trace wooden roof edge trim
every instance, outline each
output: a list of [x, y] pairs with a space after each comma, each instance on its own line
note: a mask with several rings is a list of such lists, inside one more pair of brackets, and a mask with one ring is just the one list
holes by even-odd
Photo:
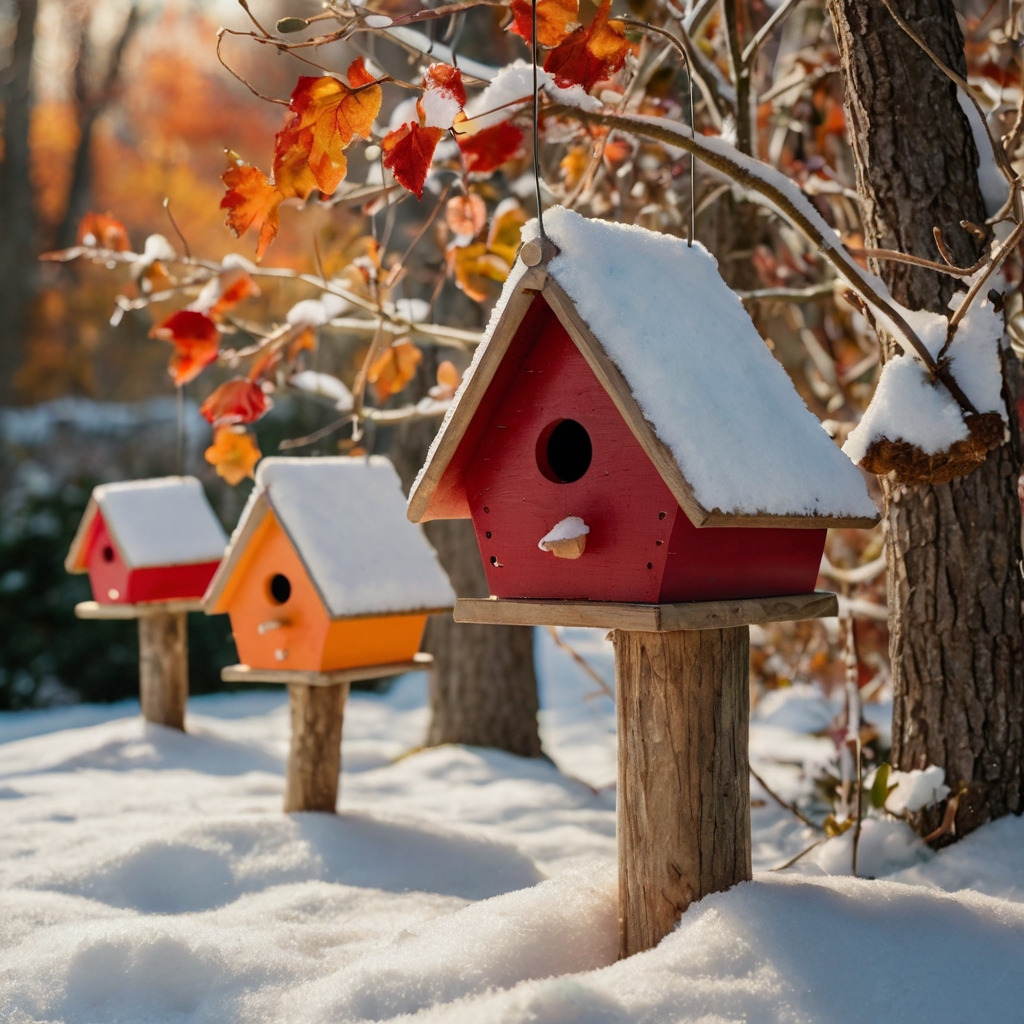
[[880, 520], [880, 514], [873, 517], [782, 514], [781, 515], [765, 514], [724, 513], [717, 509], [711, 512], [703, 525], [707, 527], [772, 527], [792, 529], [810, 529], [847, 528], [868, 529], [877, 525]]
[[331, 622], [337, 622], [363, 620], [372, 620], [388, 618], [441, 614], [446, 614], [454, 611], [454, 604], [442, 607], [435, 607], [413, 608], [391, 611], [365, 612], [329, 616]]
[[271, 508], [265, 489], [258, 496], [249, 510], [244, 523], [231, 538], [222, 560], [211, 581], [203, 598], [203, 603], [206, 614], [220, 614], [220, 604], [231, 581], [242, 555]]
[[608, 355], [600, 341], [580, 315], [573, 301], [553, 277], [549, 276], [543, 288], [543, 294], [568, 332], [645, 452], [693, 525], [697, 527], [708, 525], [711, 514], [698, 500], [670, 450], [658, 436], [653, 426], [644, 415], [620, 369]]
[[407, 515], [410, 520], [417, 523], [425, 521], [430, 502], [455, 454], [467, 428], [477, 412], [489, 386], [522, 321], [529, 310], [536, 292], [542, 291], [549, 278], [544, 266], [529, 267], [516, 286], [516, 293], [510, 297], [498, 320], [475, 369], [448, 422], [442, 425], [437, 445], [427, 462], [418, 484], [409, 497]]
[[94, 496], [90, 495], [86, 509], [76, 531], [64, 562], [65, 570], [71, 574], [82, 574], [88, 571], [84, 563], [85, 546], [91, 532], [94, 519], [99, 512], [99, 506]]

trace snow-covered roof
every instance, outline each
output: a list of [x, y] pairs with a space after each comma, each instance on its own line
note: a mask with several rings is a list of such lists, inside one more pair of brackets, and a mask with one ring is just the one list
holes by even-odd
[[377, 456], [366, 458], [265, 458], [258, 466], [255, 488], [233, 534], [226, 555], [204, 599], [208, 609], [215, 609], [265, 513], [272, 512], [294, 547], [331, 618], [447, 609], [454, 605], [455, 594], [422, 530], [405, 517], [405, 502], [398, 475], [389, 460]]
[[[878, 519], [860, 472], [825, 432], [757, 331], [741, 303], [720, 276], [715, 259], [700, 245], [638, 227], [585, 218], [563, 207], [546, 210], [543, 224], [558, 253], [529, 269], [518, 259], [493, 313], [488, 328], [410, 495], [409, 516], [416, 521], [436, 517], [429, 503], [536, 291], [540, 291], [580, 348], [694, 525], [867, 526]], [[536, 221], [524, 227], [524, 241], [537, 238]]]
[[228, 539], [208, 501], [198, 478], [174, 477], [121, 482], [96, 486], [66, 559], [66, 568], [72, 572], [85, 572], [93, 526], [97, 513], [101, 514], [113, 542], [127, 566], [134, 569], [206, 563], [220, 561]]

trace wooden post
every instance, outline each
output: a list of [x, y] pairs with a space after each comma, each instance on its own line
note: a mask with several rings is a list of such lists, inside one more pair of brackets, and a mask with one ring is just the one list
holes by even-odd
[[614, 631], [618, 744], [617, 830], [618, 835], [620, 958], [652, 948], [671, 931], [691, 902], [752, 877], [748, 745], [749, 701], [749, 628], [743, 627], [661, 632]]
[[140, 678], [140, 699], [142, 714], [146, 721], [184, 731], [184, 719], [188, 693], [188, 661], [187, 616], [184, 611], [174, 611], [139, 616]]
[[344, 708], [349, 689], [349, 682], [344, 682], [332, 685], [315, 685], [291, 682], [288, 686], [291, 721], [291, 742], [286, 772], [285, 812], [302, 811], [320, 811], [334, 813], [336, 807], [341, 760], [340, 748]]

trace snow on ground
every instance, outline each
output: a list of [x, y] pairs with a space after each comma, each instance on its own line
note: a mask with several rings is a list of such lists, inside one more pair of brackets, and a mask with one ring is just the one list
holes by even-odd
[[[0, 1021], [79, 1024], [386, 1021], [617, 1024], [621, 1022], [811, 1022], [1016, 1020], [1024, 1003], [1024, 829], [1019, 819], [1000, 820], [935, 856], [899, 822], [868, 822], [860, 848], [861, 871], [885, 880], [849, 878], [849, 834], [827, 843], [785, 873], [768, 872], [814, 841], [812, 833], [753, 786], [755, 881], [700, 901], [657, 949], [616, 964], [614, 805], [614, 715], [611, 703], [544, 631], [537, 631], [544, 744], [554, 763], [461, 746], [416, 751], [426, 723], [424, 676], [406, 676], [386, 695], [352, 694], [345, 722], [340, 815], [281, 814], [288, 717], [282, 692], [268, 691], [197, 698], [190, 703], [188, 736], [141, 723], [135, 703], [0, 715]], [[798, 685], [762, 700], [752, 717], [752, 750], [757, 770], [786, 799], [807, 796], [816, 766], [829, 762], [832, 740], [812, 734], [828, 725], [835, 709], [810, 685]], [[611, 650], [600, 633], [567, 629], [563, 636], [611, 681]]]

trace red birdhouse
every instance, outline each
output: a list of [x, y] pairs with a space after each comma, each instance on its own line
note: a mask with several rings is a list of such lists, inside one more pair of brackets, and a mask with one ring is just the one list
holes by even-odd
[[491, 595], [506, 598], [662, 603], [806, 594], [814, 590], [827, 527], [869, 527], [879, 519], [860, 473], [820, 427], [703, 247], [638, 228], [584, 218], [560, 207], [544, 213], [548, 239], [528, 241], [507, 282], [486, 333], [409, 497], [409, 519], [472, 518]]
[[227, 545], [227, 538], [196, 477], [172, 477], [102, 485], [95, 488], [64, 564], [70, 573], [88, 573], [95, 601], [101, 604], [132, 604], [202, 598]]

